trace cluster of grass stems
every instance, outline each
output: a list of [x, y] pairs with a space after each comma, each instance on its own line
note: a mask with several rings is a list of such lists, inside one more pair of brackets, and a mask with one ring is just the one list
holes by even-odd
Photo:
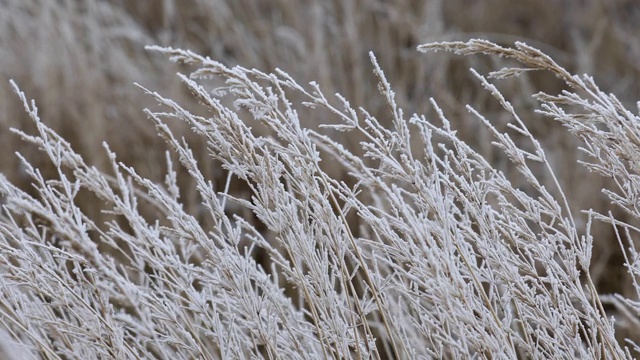
[[[301, 85], [284, 71], [265, 72], [221, 63], [188, 51], [157, 47], [149, 48], [195, 70], [179, 77], [201, 105], [193, 110], [154, 91], [139, 87], [162, 106], [145, 112], [159, 135], [168, 145], [165, 183], [154, 182], [120, 160], [105, 142], [109, 172], [86, 163], [70, 144], [41, 120], [35, 103], [13, 85], [38, 132], [14, 131], [26, 141], [37, 146], [57, 170], [56, 176], [46, 177], [24, 157], [21, 165], [34, 187], [26, 191], [0, 176], [0, 357], [19, 359], [161, 358], [166, 359], [295, 358], [452, 358], [530, 358], [629, 359], [640, 350], [637, 338], [616, 336], [621, 331], [638, 334], [640, 256], [634, 244], [640, 230], [632, 224], [640, 217], [640, 117], [625, 108], [613, 95], [602, 92], [590, 77], [572, 75], [542, 52], [521, 42], [509, 49], [485, 40], [421, 44], [419, 51], [449, 51], [464, 55], [482, 54], [506, 59], [512, 65], [486, 75], [471, 72], [511, 119], [504, 132], [470, 105], [466, 110], [493, 135], [493, 145], [507, 157], [515, 175], [508, 176], [460, 137], [434, 99], [429, 100], [435, 116], [405, 114], [373, 53], [369, 56], [386, 111], [379, 115], [352, 106], [344, 96], [323, 93], [321, 84]], [[538, 113], [557, 122], [580, 141], [584, 167], [616, 185], [602, 190], [612, 204], [627, 215], [623, 222], [612, 214], [573, 207], [541, 144], [524, 123], [528, 115], [517, 113], [495, 83], [533, 71], [550, 72], [563, 82], [567, 89], [558, 94], [534, 93]], [[597, 222], [611, 225], [623, 254], [633, 295], [600, 294], [591, 275], [593, 241], [591, 226]], [[197, 161], [188, 141], [173, 134], [172, 123], [185, 123], [206, 145], [208, 157]], [[198, 212], [184, 208], [180, 172], [189, 178], [197, 194]], [[221, 183], [202, 170], [206, 161], [215, 162], [226, 175]], [[90, 212], [76, 203], [81, 195], [94, 197]], [[318, 128], [304, 127], [304, 117], [325, 118]], [[229, 190], [239, 184], [249, 190], [241, 196]], [[362, 140], [347, 146], [336, 138]]]

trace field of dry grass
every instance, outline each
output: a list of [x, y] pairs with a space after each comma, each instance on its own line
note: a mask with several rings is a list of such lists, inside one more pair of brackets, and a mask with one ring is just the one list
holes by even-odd
[[[60, 177], [60, 171], [40, 149], [9, 130], [13, 128], [34, 135], [38, 130], [8, 81], [12, 79], [37, 104], [42, 122], [66, 139], [87, 164], [109, 173], [113, 166], [102, 145], [105, 141], [121, 162], [134, 169], [139, 176], [163, 183], [168, 170], [165, 151], [169, 148], [143, 109], [160, 112], [158, 100], [135, 84], [173, 100], [193, 114], [211, 116], [176, 73], [190, 73], [203, 64], [174, 64], [159, 52], [145, 50], [145, 46], [154, 45], [191, 50], [231, 68], [236, 65], [269, 73], [281, 69], [303, 86], [314, 80], [325, 95], [342, 94], [353, 109], [363, 108], [385, 128], [395, 127], [388, 100], [381, 96], [368, 52], [372, 52], [396, 95], [394, 101], [408, 115], [423, 114], [436, 126], [444, 125], [430, 98], [434, 99], [458, 137], [509, 179], [514, 187], [530, 195], [539, 190], [493, 143], [495, 134], [465, 107], [469, 104], [500, 132], [508, 132], [522, 149], [533, 152], [529, 137], [508, 127], [514, 118], [468, 69], [472, 68], [482, 75], [515, 64], [514, 59], [485, 55], [461, 56], [445, 52], [420, 53], [416, 48], [421, 44], [478, 38], [511, 48], [517, 40], [543, 51], [571, 74], [590, 74], [604, 94], [613, 93], [625, 108], [635, 110], [640, 94], [640, 7], [630, 0], [541, 1], [473, 0], [386, 1], [376, 0], [314, 1], [126, 0], [64, 0], [58, 1], [0, 0], [0, 150], [3, 154], [0, 171], [11, 182], [32, 195], [38, 194], [28, 169], [14, 153], [19, 151], [46, 179]], [[541, 102], [532, 96], [541, 91], [553, 95], [572, 88], [552, 71], [531, 71], [510, 79], [498, 81], [496, 85], [546, 153], [547, 160], [557, 179], [542, 165], [530, 165], [537, 179], [555, 198], [565, 195], [579, 236], [586, 234], [589, 219], [582, 210], [593, 210], [633, 225], [637, 222], [633, 212], [615, 204], [600, 190], [617, 188], [616, 179], [590, 171], [578, 161], [587, 161], [590, 157], [577, 149], [586, 140], [567, 130], [567, 124], [539, 112]], [[637, 289], [625, 266], [625, 258], [616, 235], [624, 229], [595, 220], [590, 229], [594, 248], [590, 266], [591, 283], [600, 295], [607, 315], [621, 317], [622, 305], [611, 293], [637, 300]], [[254, 190], [241, 180], [227, 183], [228, 171], [222, 159], [211, 156], [204, 137], [187, 122], [168, 123], [175, 138], [185, 137], [202, 174], [219, 191], [230, 185], [229, 193], [248, 201]], [[329, 136], [359, 158], [367, 152], [358, 143], [369, 140], [364, 132], [344, 133], [331, 128], [318, 129], [317, 124], [339, 124], [339, 118], [328, 108], [302, 113], [300, 125]], [[202, 200], [198, 182], [188, 170], [176, 166], [176, 182], [185, 213], [193, 215], [207, 232], [219, 226]], [[86, 216], [97, 224], [119, 219], [117, 215], [103, 213], [97, 193], [82, 189], [74, 201]], [[242, 217], [267, 239], [275, 234], [261, 215], [239, 202], [224, 211]], [[353, 187], [358, 181], [347, 173], [353, 169], [329, 161], [321, 163], [323, 174]], [[637, 325], [631, 319], [616, 326], [616, 337], [621, 345], [626, 337], [638, 342]], [[366, 237], [368, 230], [361, 217], [352, 212], [345, 215], [355, 235]], [[248, 124], [254, 133], [269, 139], [281, 136], [276, 128], [259, 122]], [[150, 222], [164, 215], [151, 199], [138, 211]], [[277, 262], [266, 245], [254, 254], [258, 262], [268, 267]], [[200, 80], [209, 90], [223, 85], [224, 77]], [[295, 104], [310, 100], [303, 92], [291, 91], [288, 99]], [[410, 144], [417, 155], [425, 152], [417, 135]], [[366, 165], [375, 167], [378, 160], [365, 158]], [[249, 109], [239, 108], [238, 113], [248, 119]], [[222, 97], [223, 104], [233, 108], [231, 100]], [[389, 348], [380, 353], [394, 354]], [[631, 158], [629, 168], [636, 169]], [[321, 149], [325, 155], [333, 150]]]

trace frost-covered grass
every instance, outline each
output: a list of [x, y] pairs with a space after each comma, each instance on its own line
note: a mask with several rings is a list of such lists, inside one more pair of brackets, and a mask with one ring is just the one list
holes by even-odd
[[[616, 339], [616, 331], [631, 334], [640, 332], [637, 277], [640, 267], [636, 249], [640, 160], [640, 117], [625, 108], [613, 95], [601, 92], [590, 77], [572, 75], [539, 50], [518, 42], [509, 49], [484, 40], [422, 44], [418, 51], [445, 50], [464, 55], [484, 54], [506, 58], [519, 64], [485, 75], [472, 71], [477, 81], [509, 115], [508, 131], [499, 130], [490, 119], [469, 106], [467, 112], [494, 135], [494, 146], [507, 156], [514, 171], [508, 176], [460, 138], [435, 100], [430, 100], [435, 115], [409, 115], [398, 106], [394, 93], [373, 53], [370, 57], [381, 98], [389, 109], [381, 116], [351, 106], [347, 98], [323, 93], [321, 84], [302, 85], [283, 71], [268, 72], [225, 65], [189, 51], [152, 47], [156, 51], [196, 69], [188, 75], [178, 75], [202, 106], [191, 110], [163, 96], [161, 89], [142, 89], [162, 107], [145, 113], [168, 146], [165, 183], [152, 182], [124, 163], [104, 144], [112, 170], [104, 172], [87, 163], [38, 116], [37, 106], [13, 84], [38, 131], [34, 134], [16, 131], [24, 140], [37, 145], [57, 170], [57, 176], [46, 178], [24, 158], [23, 166], [35, 189], [27, 193], [1, 176], [0, 186], [3, 208], [0, 218], [0, 350], [3, 358], [156, 358], [169, 359], [218, 358], [540, 358], [631, 358], [637, 354], [636, 338]], [[537, 70], [550, 72], [566, 84], [568, 90], [558, 94], [535, 93], [538, 113], [560, 123], [582, 142], [583, 165], [617, 186], [602, 189], [611, 202], [626, 213], [630, 221], [572, 206], [543, 147], [526, 126], [530, 114], [517, 113], [496, 86], [506, 78]], [[590, 226], [603, 222], [612, 225], [630, 273], [632, 295], [599, 294], [591, 275], [593, 239]], [[210, 161], [217, 161], [228, 174], [225, 182], [213, 182], [189, 147], [168, 125], [185, 122], [206, 145]], [[185, 209], [177, 178], [186, 170], [202, 205], [197, 213]], [[319, 112], [325, 120], [317, 130], [302, 125], [306, 116], [317, 118]], [[82, 196], [94, 197], [90, 213], [75, 202]], [[250, 190], [243, 196], [229, 190], [240, 184]], [[335, 138], [363, 140], [347, 147]]]

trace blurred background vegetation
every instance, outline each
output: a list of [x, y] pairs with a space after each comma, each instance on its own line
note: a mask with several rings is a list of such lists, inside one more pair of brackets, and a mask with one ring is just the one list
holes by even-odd
[[[486, 156], [496, 167], [518, 179], [507, 160], [491, 144], [491, 135], [465, 109], [466, 103], [473, 106], [504, 131], [510, 118], [469, 73], [470, 66], [484, 74], [505, 64], [501, 60], [482, 57], [461, 58], [448, 54], [418, 54], [415, 46], [429, 42], [482, 38], [508, 46], [519, 40], [542, 50], [571, 72], [592, 74], [604, 91], [614, 93], [634, 112], [640, 89], [640, 5], [634, 0], [395, 0], [271, 0], [0, 0], [0, 170], [15, 183], [29, 189], [29, 181], [13, 153], [19, 151], [46, 174], [54, 174], [45, 156], [8, 131], [12, 126], [30, 132], [35, 131], [8, 83], [11, 78], [37, 103], [42, 120], [64, 136], [88, 163], [104, 168], [107, 160], [101, 144], [105, 140], [124, 163], [134, 166], [141, 174], [162, 182], [165, 170], [165, 147], [141, 109], [156, 106], [133, 82], [137, 82], [188, 107], [197, 107], [175, 75], [181, 69], [160, 55], [145, 51], [144, 45], [158, 45], [189, 49], [223, 63], [268, 71], [281, 68], [303, 85], [315, 80], [326, 93], [342, 93], [354, 106], [362, 106], [382, 121], [389, 118], [385, 103], [376, 88], [368, 53], [373, 50], [407, 115], [417, 112], [436, 119], [427, 99], [434, 97], [463, 139]], [[599, 189], [613, 185], [587, 172], [577, 164], [579, 143], [557, 124], [532, 112], [537, 105], [530, 95], [542, 91], [556, 94], [564, 88], [551, 74], [532, 73], [497, 84], [547, 150], [577, 216], [581, 209], [610, 210], [622, 221], [626, 216], [606, 202]], [[595, 246], [592, 275], [602, 293], [619, 292], [630, 296], [623, 259], [612, 229], [605, 225], [594, 227]], [[206, 148], [180, 124], [175, 123], [174, 130], [188, 139], [199, 156], [201, 167], [219, 185], [227, 177], [218, 165], [207, 159]], [[184, 176], [182, 200], [197, 215], [199, 201]], [[302, 121], [307, 126], [328, 121], [322, 114], [305, 112]], [[78, 201], [91, 214], [91, 199]], [[346, 145], [356, 151], [357, 142], [349, 141]], [[347, 177], [337, 169], [333, 176]], [[235, 193], [247, 191], [238, 184]]]

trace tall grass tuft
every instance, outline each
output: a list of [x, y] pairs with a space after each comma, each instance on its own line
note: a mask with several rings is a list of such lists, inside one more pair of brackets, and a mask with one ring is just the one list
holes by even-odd
[[[111, 167], [108, 173], [86, 163], [68, 142], [41, 121], [36, 104], [13, 85], [38, 132], [15, 131], [22, 139], [39, 147], [58, 173], [48, 178], [22, 157], [23, 168], [35, 188], [28, 193], [1, 176], [0, 189], [3, 207], [0, 216], [0, 354], [8, 358], [159, 358], [166, 359], [293, 358], [448, 358], [623, 359], [638, 354], [637, 336], [616, 337], [618, 333], [638, 334], [640, 255], [636, 249], [640, 165], [640, 117], [625, 108], [614, 95], [603, 93], [589, 76], [574, 76], [542, 52], [521, 42], [510, 49], [485, 40], [421, 44], [417, 50], [500, 57], [513, 65], [484, 75], [472, 69], [473, 76], [510, 118], [505, 132], [470, 105], [466, 111], [493, 136], [493, 145], [507, 157], [512, 172], [506, 174], [460, 137], [435, 100], [429, 100], [434, 115], [409, 115], [398, 105], [395, 94], [373, 52], [369, 56], [386, 112], [380, 115], [352, 106], [346, 97], [323, 93], [322, 84], [301, 85], [284, 71], [265, 72], [238, 66], [231, 67], [189, 51], [157, 47], [148, 48], [194, 70], [179, 77], [201, 105], [196, 111], [140, 85], [163, 109], [145, 111], [158, 134], [170, 147], [165, 164], [153, 164], [167, 171], [164, 183], [154, 182], [121, 161], [105, 142], [104, 151]], [[601, 189], [629, 218], [573, 207], [539, 139], [526, 126], [530, 114], [518, 113], [498, 87], [505, 79], [533, 71], [549, 71], [567, 86], [560, 94], [536, 93], [536, 112], [557, 122], [582, 142], [582, 166], [612, 181], [617, 187]], [[611, 224], [622, 250], [634, 295], [600, 293], [591, 275], [593, 238], [590, 228], [596, 221]], [[175, 122], [186, 124], [206, 145], [209, 160], [220, 164], [227, 181], [209, 178], [186, 140], [171, 131]], [[178, 172], [186, 171], [198, 193], [199, 210], [185, 209]], [[94, 196], [92, 217], [76, 203], [83, 192]], [[316, 129], [303, 126], [306, 117], [327, 119]], [[228, 190], [240, 184], [250, 190], [243, 196]], [[337, 139], [363, 139], [358, 144], [345, 144]]]

